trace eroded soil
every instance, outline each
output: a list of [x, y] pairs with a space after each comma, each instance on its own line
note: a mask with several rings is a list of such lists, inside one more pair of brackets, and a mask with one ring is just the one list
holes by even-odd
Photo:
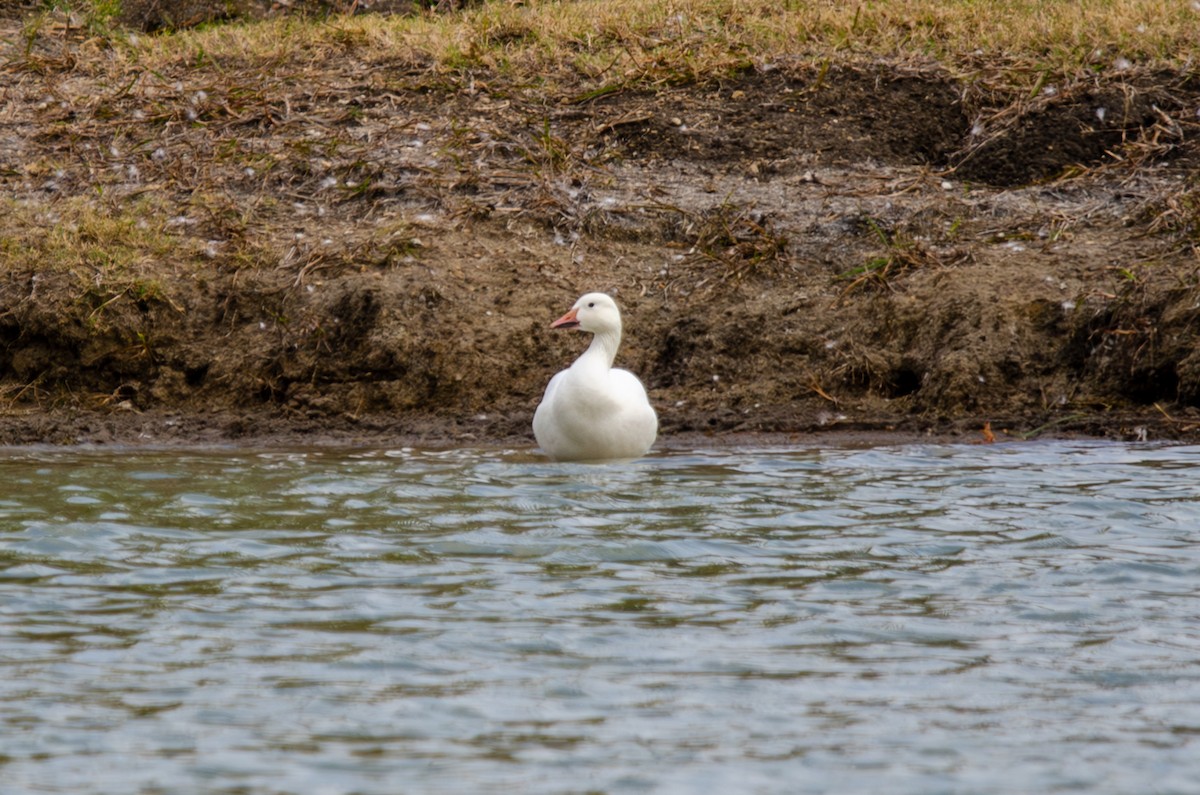
[[[65, 269], [13, 255], [0, 277], [0, 442], [308, 441], [532, 444], [529, 422], [545, 382], [583, 348], [583, 338], [547, 328], [583, 291], [608, 290], [624, 308], [627, 335], [618, 361], [644, 378], [661, 418], [666, 443], [708, 437], [752, 441], [837, 431], [979, 436], [986, 422], [998, 434], [1089, 433], [1148, 438], [1194, 438], [1200, 426], [1200, 269], [1193, 228], [1200, 82], [1188, 75], [1138, 73], [1054, 87], [1031, 102], [988, 104], [938, 66], [866, 62], [819, 69], [800, 63], [770, 63], [709, 84], [556, 96], [485, 73], [434, 76], [426, 63], [363, 58], [351, 47], [307, 80], [237, 61], [120, 81], [77, 62], [33, 68], [12, 53], [1, 75], [0, 180], [4, 194], [52, 228], [70, 198], [88, 197], [108, 212], [160, 217], [178, 252], [138, 258], [117, 276], [102, 263]], [[10, 249], [30, 234], [0, 219]]]

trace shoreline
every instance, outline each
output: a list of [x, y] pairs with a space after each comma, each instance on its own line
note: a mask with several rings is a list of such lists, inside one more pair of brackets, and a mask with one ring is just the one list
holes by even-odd
[[[299, 420], [284, 417], [213, 412], [196, 416], [171, 412], [109, 413], [45, 412], [0, 416], [0, 448], [15, 449], [34, 447], [63, 448], [197, 449], [216, 448], [278, 449], [291, 448], [334, 449], [338, 448], [503, 449], [537, 451], [532, 432], [494, 432], [479, 424], [446, 423], [432, 418], [415, 424], [411, 418], [366, 418], [355, 421], [330, 422], [327, 418]], [[1054, 439], [1083, 439], [1124, 442], [1195, 443], [1197, 427], [1158, 415], [1058, 418], [1033, 429], [1004, 420], [960, 420], [938, 423], [915, 420], [834, 423], [826, 426], [799, 425], [789, 430], [670, 430], [660, 433], [651, 454], [708, 448], [865, 447], [916, 444], [985, 444]], [[990, 426], [992, 442], [983, 431], [985, 423]]]

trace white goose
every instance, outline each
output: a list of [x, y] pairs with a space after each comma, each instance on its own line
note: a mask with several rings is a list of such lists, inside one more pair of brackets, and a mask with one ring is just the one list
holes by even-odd
[[569, 368], [556, 374], [549, 383], [533, 418], [534, 434], [543, 451], [553, 459], [565, 461], [632, 459], [644, 455], [656, 440], [657, 418], [641, 382], [629, 371], [611, 367], [620, 343], [622, 330], [620, 311], [612, 298], [602, 293], [589, 293], [580, 298], [566, 314], [551, 324], [551, 328], [576, 328], [594, 334], [591, 345]]

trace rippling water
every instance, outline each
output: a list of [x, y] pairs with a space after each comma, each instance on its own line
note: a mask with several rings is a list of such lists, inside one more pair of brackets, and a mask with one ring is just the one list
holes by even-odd
[[660, 456], [621, 466], [552, 465], [515, 451], [0, 451], [0, 786], [4, 793], [399, 793], [403, 792], [908, 793], [1195, 792], [1200, 773], [1200, 448], [1062, 442], [869, 449], [708, 451]]

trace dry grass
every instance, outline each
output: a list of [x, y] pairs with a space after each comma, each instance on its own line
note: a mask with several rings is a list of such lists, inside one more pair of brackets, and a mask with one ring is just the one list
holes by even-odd
[[[219, 25], [154, 37], [113, 34], [112, 65], [162, 71], [182, 66], [220, 68], [241, 64], [292, 68], [319, 67], [333, 57], [356, 56], [367, 66], [401, 62], [434, 65], [448, 71], [487, 69], [532, 83], [582, 78], [599, 84], [654, 83], [714, 77], [751, 64], [778, 60], [871, 57], [934, 59], [953, 69], [970, 71], [1001, 65], [1035, 81], [1047, 75], [1193, 63], [1200, 54], [1200, 6], [1188, 0], [1095, 0], [1080, 3], [1010, 2], [1003, 0], [894, 0], [884, 3], [785, 0], [776, 4], [747, 0], [577, 0], [573, 2], [532, 2], [488, 2], [461, 13], [387, 17], [364, 15], [305, 20], [288, 17], [250, 24]], [[32, 18], [26, 26], [26, 42], [54, 28], [45, 18]], [[112, 0], [91, 0], [92, 19], [112, 19]]]
[[[111, 27], [112, 0], [92, 0], [89, 14], [69, 18], [56, 12], [30, 16], [0, 47], [0, 73], [47, 106], [24, 110], [28, 143], [36, 131], [52, 157], [27, 143], [30, 162], [13, 164], [33, 188], [66, 169], [51, 205], [14, 205], [3, 223], [0, 269], [67, 266], [115, 274], [161, 258], [248, 267], [293, 267], [300, 276], [361, 261], [390, 263], [413, 255], [412, 234], [375, 239], [352, 225], [390, 197], [419, 196], [455, 215], [519, 212], [571, 231], [588, 220], [575, 217], [571, 195], [597, 179], [585, 148], [562, 141], [541, 118], [515, 138], [477, 118], [427, 132], [425, 151], [404, 147], [406, 134], [383, 107], [361, 107], [356, 93], [366, 88], [376, 99], [429, 89], [447, 97], [488, 94], [498, 107], [510, 96], [542, 109], [571, 106], [619, 91], [714, 80], [746, 70], [800, 62], [823, 66], [883, 59], [898, 70], [939, 68], [961, 80], [970, 108], [988, 107], [987, 129], [993, 133], [1048, 97], [1045, 87], [1077, 85], [1107, 75], [1167, 68], [1183, 74], [1200, 56], [1200, 4], [1179, 0], [1111, 0], [1069, 4], [991, 0], [897, 0], [881, 3], [732, 0], [577, 0], [573, 2], [488, 2], [463, 12], [392, 16], [281, 17], [154, 35], [137, 35]], [[716, 212], [696, 235], [702, 256], [736, 275], [784, 267], [788, 256], [785, 238], [745, 213]], [[918, 245], [889, 237], [880, 256], [849, 277], [851, 288], [882, 284], [932, 257]], [[1194, 197], [1189, 194], [1166, 206], [1163, 223], [1194, 229]], [[1141, 145], [1152, 153], [1178, 139], [1170, 118], [1163, 118], [1161, 134], [1144, 136]], [[344, 237], [325, 233], [335, 222], [314, 214], [329, 209], [349, 230]], [[138, 190], [164, 197], [162, 207], [137, 198]], [[310, 232], [304, 242], [291, 241], [296, 228]], [[351, 135], [349, 124], [380, 139]], [[364, 211], [336, 209], [361, 200]], [[123, 195], [121, 202], [106, 203], [107, 192]], [[62, 204], [56, 196], [90, 196]], [[35, 233], [52, 216], [47, 237]]]
[[847, 282], [839, 297], [839, 302], [858, 290], [872, 289], [891, 290], [907, 274], [920, 269], [941, 268], [964, 263], [970, 256], [960, 249], [937, 250], [906, 230], [886, 228], [874, 219], [864, 218], [862, 222], [880, 246], [881, 252], [871, 257], [863, 264], [841, 274], [838, 279]]
[[1142, 221], [1145, 221], [1147, 234], [1167, 235], [1180, 246], [1200, 253], [1200, 187], [1193, 183], [1174, 192], [1164, 193], [1155, 196], [1144, 209]]
[[776, 277], [788, 271], [790, 264], [787, 237], [768, 216], [751, 208], [726, 201], [704, 213], [694, 214], [679, 211], [685, 222], [682, 231], [690, 246], [690, 261], [699, 266], [703, 274], [695, 287], [737, 284], [750, 275]]

